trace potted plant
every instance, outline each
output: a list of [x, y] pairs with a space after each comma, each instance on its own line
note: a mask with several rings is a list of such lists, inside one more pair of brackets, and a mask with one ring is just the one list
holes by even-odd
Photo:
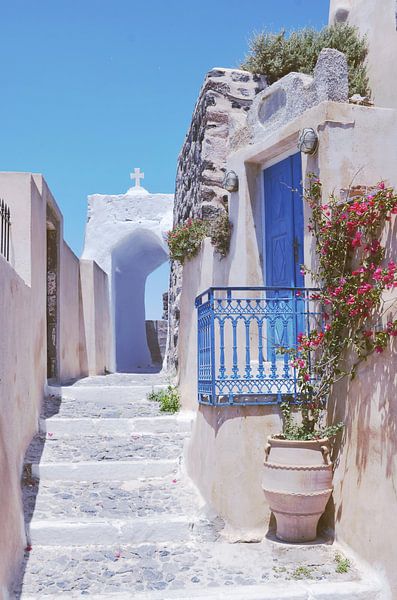
[[[332, 463], [330, 459], [332, 438], [343, 428], [343, 423], [327, 424], [326, 405], [335, 383], [345, 377], [354, 378], [359, 364], [373, 353], [383, 353], [391, 337], [397, 336], [397, 320], [393, 315], [394, 299], [388, 297], [386, 305], [384, 292], [397, 287], [397, 266], [387, 255], [382, 240], [385, 226], [397, 212], [397, 196], [393, 189], [385, 186], [383, 181], [373, 188], [354, 187], [344, 192], [342, 198], [331, 196], [327, 204], [322, 204], [321, 182], [311, 174], [305, 198], [311, 209], [310, 230], [315, 240], [317, 264], [316, 272], [310, 271], [312, 277], [319, 287], [319, 292], [312, 294], [311, 301], [320, 303], [322, 319], [311, 331], [298, 334], [295, 348], [279, 348], [278, 352], [291, 354], [291, 364], [295, 372], [298, 393], [295, 399], [286, 398], [281, 405], [284, 426], [281, 434], [269, 437], [265, 454], [263, 488], [270, 507], [276, 517], [278, 538], [292, 542], [309, 541], [315, 539], [318, 521], [332, 492]], [[302, 266], [303, 273], [309, 272], [308, 267]]]

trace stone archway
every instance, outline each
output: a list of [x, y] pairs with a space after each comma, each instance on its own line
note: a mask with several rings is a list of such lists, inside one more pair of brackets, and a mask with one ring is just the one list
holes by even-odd
[[120, 241], [112, 250], [112, 304], [114, 311], [115, 343], [115, 352], [116, 370], [120, 372], [131, 372], [149, 369], [154, 366], [147, 339], [145, 311], [145, 288], [147, 276], [168, 259], [168, 254], [155, 233], [148, 229], [138, 228]]
[[[167, 231], [172, 227], [173, 203], [173, 194], [152, 194], [139, 185], [128, 190], [126, 194], [116, 195], [95, 194], [88, 197], [88, 217], [85, 235], [85, 244], [82, 258], [94, 260], [108, 275], [113, 324], [112, 357], [111, 370], [124, 372], [149, 371], [154, 367], [147, 341], [145, 317], [145, 287], [147, 276], [168, 259], [168, 247], [165, 239]], [[143, 176], [135, 170], [134, 178]]]

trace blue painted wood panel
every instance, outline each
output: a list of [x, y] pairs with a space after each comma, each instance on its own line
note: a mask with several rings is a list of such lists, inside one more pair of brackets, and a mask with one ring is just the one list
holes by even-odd
[[264, 217], [265, 221], [264, 234], [264, 245], [265, 285], [281, 287], [303, 287], [303, 277], [300, 272], [300, 266], [303, 262], [303, 217], [301, 160], [300, 154], [296, 154], [270, 167], [264, 171]]
[[[264, 233], [263, 248], [265, 272], [265, 286], [271, 286], [281, 288], [303, 287], [304, 279], [300, 271], [301, 265], [304, 261], [303, 252], [303, 212], [301, 159], [300, 154], [296, 154], [264, 170]], [[274, 362], [276, 358], [277, 346], [291, 347], [296, 344], [297, 333], [303, 329], [303, 312], [301, 302], [294, 292], [282, 294], [292, 299], [285, 302], [280, 302], [278, 293], [270, 294], [269, 297], [274, 297], [274, 314], [279, 310], [295, 315], [293, 319], [289, 320], [287, 328], [282, 317], [278, 318], [267, 324], [267, 360]]]

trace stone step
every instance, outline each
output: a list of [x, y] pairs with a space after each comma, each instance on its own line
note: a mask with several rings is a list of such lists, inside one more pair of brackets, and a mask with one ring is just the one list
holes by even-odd
[[148, 478], [163, 477], [174, 473], [179, 464], [179, 459], [150, 460], [140, 459], [142, 460], [120, 461], [82, 461], [74, 463], [68, 462], [56, 462], [48, 463], [46, 462], [34, 463], [26, 465], [30, 471], [33, 478], [44, 480], [85, 481], [97, 482], [102, 481], [129, 481], [141, 478]]
[[139, 481], [96, 481], [92, 482], [82, 481], [75, 482], [51, 481], [28, 479], [24, 480], [23, 495], [26, 522], [30, 522], [34, 519], [41, 520], [80, 520], [129, 518], [156, 517], [171, 515], [192, 515], [197, 513], [202, 505], [202, 501], [193, 487], [186, 481], [181, 479], [175, 471], [166, 477]]
[[64, 388], [57, 388], [59, 392], [47, 395], [41, 415], [46, 418], [56, 415], [64, 417], [124, 417], [128, 418], [137, 417], [148, 417], [161, 415], [159, 404], [153, 400], [149, 400], [147, 396], [151, 393], [152, 387], [142, 387], [136, 388], [125, 388], [121, 387], [116, 389], [88, 387], [76, 388], [72, 387]]
[[59, 398], [71, 399], [81, 401], [92, 401], [104, 399], [108, 399], [112, 401], [125, 400], [136, 400], [143, 399], [153, 391], [158, 391], [167, 387], [166, 383], [155, 383], [153, 384], [145, 384], [122, 386], [115, 386], [111, 387], [99, 385], [90, 386], [86, 385], [48, 386], [47, 391], [47, 395]]
[[75, 598], [83, 594], [91, 598], [131, 598], [145, 600], [219, 599], [296, 600], [385, 600], [375, 576], [362, 570], [353, 563], [347, 573], [337, 573], [334, 557], [338, 547], [330, 545], [288, 545], [267, 541], [259, 544], [235, 544], [188, 541], [184, 543], [98, 546], [76, 547], [34, 546], [26, 555], [24, 583], [16, 586], [16, 594], [22, 590], [23, 599], [54, 597]]
[[81, 417], [75, 418], [67, 418], [55, 416], [45, 419], [40, 419], [40, 432], [44, 434], [49, 433], [56, 436], [67, 435], [105, 435], [130, 435], [136, 433], [171, 433], [190, 432], [192, 424], [193, 416], [189, 413], [183, 413], [176, 415], [166, 415], [151, 417], [121, 418], [85, 418]]
[[146, 417], [153, 418], [166, 413], [160, 413], [160, 408], [157, 402], [150, 401], [143, 399], [142, 398], [127, 400], [123, 399], [115, 400], [98, 399], [89, 401], [70, 399], [64, 399], [53, 397], [48, 397], [45, 401], [42, 412], [42, 418], [47, 419], [54, 416], [65, 418], [139, 418]]
[[77, 546], [115, 544], [132, 544], [167, 542], [181, 542], [190, 538], [193, 527], [193, 521], [185, 516], [171, 515], [173, 516], [129, 519], [87, 520], [66, 520], [58, 521], [33, 519], [30, 524], [28, 534], [29, 543], [33, 546], [41, 545], [50, 546]]
[[[133, 595], [134, 600], [389, 600], [390, 596], [384, 591], [380, 585], [370, 581], [364, 582], [334, 583], [330, 584], [325, 582], [317, 583], [304, 583], [300, 582], [277, 584], [272, 583], [259, 586], [224, 586], [217, 588], [210, 588], [198, 590], [189, 590], [187, 595], [185, 591], [155, 592], [151, 592]], [[83, 594], [90, 600], [131, 600], [131, 592], [124, 592], [116, 593], [112, 592], [108, 594]], [[44, 600], [55, 600], [60, 596], [72, 600], [83, 597], [81, 593], [67, 593], [57, 592], [57, 595], [39, 595]], [[37, 596], [22, 594], [19, 600], [37, 600]]]
[[87, 387], [91, 388], [104, 387], [130, 387], [146, 385], [163, 385], [167, 384], [169, 378], [164, 374], [157, 372], [151, 373], [112, 373], [107, 375], [101, 376], [96, 375], [82, 378], [77, 381], [64, 387]]
[[46, 436], [39, 434], [34, 437], [25, 456], [25, 463], [36, 463], [40, 462], [49, 463], [62, 463], [66, 462], [75, 463], [82, 461], [96, 461], [100, 462], [137, 460], [174, 459], [181, 455], [186, 437], [184, 433], [171, 433], [153, 434], [131, 433], [127, 435], [89, 435], [57, 436], [48, 430]]

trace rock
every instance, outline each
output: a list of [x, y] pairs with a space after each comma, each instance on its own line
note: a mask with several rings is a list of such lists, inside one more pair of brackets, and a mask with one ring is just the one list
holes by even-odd
[[350, 102], [354, 104], [366, 106], [374, 106], [374, 102], [372, 101], [371, 100], [369, 96], [362, 96], [359, 94], [353, 94], [349, 99]]
[[[173, 222], [180, 225], [190, 217], [210, 218], [219, 213], [219, 204], [226, 193], [222, 188], [227, 154], [231, 148], [231, 140], [236, 132], [246, 126], [248, 111], [256, 94], [266, 87], [265, 77], [236, 69], [213, 68], [207, 75], [198, 98], [188, 133], [178, 159]], [[167, 366], [171, 373], [175, 371], [177, 367], [178, 321], [176, 308], [180, 306], [176, 289], [181, 287], [182, 275], [182, 266], [175, 261], [171, 267], [169, 298], [169, 322]], [[248, 139], [248, 135], [240, 136], [239, 140]]]

